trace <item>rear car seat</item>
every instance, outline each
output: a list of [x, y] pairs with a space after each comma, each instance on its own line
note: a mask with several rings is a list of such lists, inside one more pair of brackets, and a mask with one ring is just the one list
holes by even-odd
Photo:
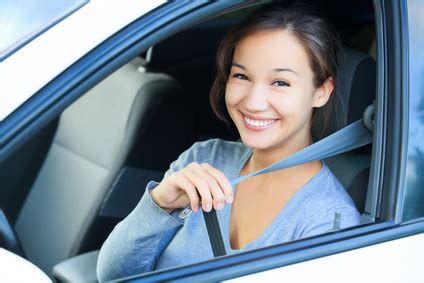
[[[55, 264], [76, 255], [88, 229], [96, 218], [100, 205], [112, 183], [128, 159], [128, 154], [138, 142], [149, 135], [148, 129], [161, 105], [166, 104], [170, 97], [175, 101], [181, 99], [183, 92], [181, 87], [173, 78], [164, 74], [143, 72], [143, 59], [138, 58], [120, 68], [89, 91], [62, 113], [54, 139], [46, 158], [18, 217], [16, 224], [16, 230], [28, 259], [50, 275]], [[170, 123], [174, 126], [190, 131], [190, 121], [181, 121], [182, 124]], [[174, 137], [176, 144], [189, 143], [185, 139], [180, 143], [180, 136]]]

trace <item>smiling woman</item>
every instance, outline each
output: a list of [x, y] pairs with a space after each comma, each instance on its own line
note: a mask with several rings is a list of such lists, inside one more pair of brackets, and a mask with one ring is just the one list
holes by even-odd
[[285, 7], [272, 5], [258, 10], [237, 26], [224, 38], [218, 52], [218, 74], [211, 92], [212, 106], [221, 118], [229, 117], [236, 126], [242, 142], [232, 142], [216, 139], [196, 143], [173, 162], [160, 183], [152, 181], [148, 184], [145, 194], [131, 214], [115, 227], [100, 251], [97, 268], [99, 280], [112, 280], [120, 277], [163, 268], [179, 266], [213, 258], [201, 213], [195, 213], [184, 219], [179, 218], [179, 211], [189, 204], [195, 212], [217, 210], [219, 221], [222, 225], [226, 252], [232, 254], [311, 236], [330, 231], [334, 226], [335, 215], [342, 215], [341, 228], [351, 227], [360, 223], [360, 216], [352, 200], [324, 162], [316, 161], [249, 179], [232, 188], [229, 180], [266, 167], [310, 145], [313, 141], [311, 129], [312, 119], [325, 126], [329, 117], [314, 114], [315, 110], [327, 104], [332, 95], [336, 73], [336, 56], [339, 45], [326, 21], [316, 16], [303, 7], [297, 6]]

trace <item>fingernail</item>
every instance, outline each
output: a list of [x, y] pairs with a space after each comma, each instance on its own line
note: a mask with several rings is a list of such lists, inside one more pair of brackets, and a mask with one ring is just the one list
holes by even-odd
[[226, 198], [226, 202], [227, 204], [231, 204], [233, 201], [233, 196], [229, 195], [231, 196], [229, 196]]
[[208, 203], [208, 205], [207, 203], [204, 207], [204, 209], [206, 212], [210, 212], [212, 208], [212, 205]]
[[217, 210], [221, 210], [224, 206], [224, 203], [223, 202], [219, 202], [217, 205]]

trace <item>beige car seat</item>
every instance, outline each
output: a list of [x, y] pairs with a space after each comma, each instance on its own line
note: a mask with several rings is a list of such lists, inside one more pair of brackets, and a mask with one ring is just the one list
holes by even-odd
[[[164, 103], [170, 97], [182, 97], [182, 89], [174, 79], [165, 74], [145, 73], [142, 58], [137, 58], [120, 68], [89, 91], [62, 113], [54, 139], [41, 169], [25, 201], [16, 223], [16, 230], [28, 259], [50, 275], [54, 265], [68, 258], [76, 255], [83, 238], [96, 216], [101, 203], [112, 183], [123, 166], [135, 142], [149, 134], [144, 131], [154, 115], [155, 106]], [[180, 128], [190, 126], [182, 122]]]

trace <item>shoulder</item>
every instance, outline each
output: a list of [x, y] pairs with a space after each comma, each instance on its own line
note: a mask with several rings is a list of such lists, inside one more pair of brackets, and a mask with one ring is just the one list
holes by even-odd
[[329, 206], [350, 206], [355, 208], [355, 205], [343, 186], [341, 184], [329, 168], [324, 164], [322, 170], [317, 174], [314, 186], [311, 190], [311, 199], [316, 206], [317, 210], [321, 210], [326, 208]]
[[229, 141], [217, 138], [213, 138], [215, 139], [211, 139], [204, 141], [195, 142], [190, 149], [190, 150], [195, 151], [207, 149], [208, 150], [230, 151], [237, 150], [245, 150], [246, 146], [242, 143], [238, 141]]
[[308, 209], [304, 209], [305, 213], [302, 218], [305, 232], [310, 231], [306, 234], [311, 235], [312, 230], [324, 232], [325, 229], [330, 230], [334, 222], [336, 213], [340, 214], [341, 220], [341, 229], [360, 224], [360, 215], [354, 203], [346, 191], [328, 167], [324, 165], [323, 169], [318, 173], [320, 174], [315, 182], [313, 187], [311, 187], [305, 205], [307, 205]]
[[193, 161], [200, 163], [208, 163], [212, 164], [221, 163], [225, 161], [230, 162], [232, 158], [236, 158], [250, 150], [242, 142], [228, 141], [216, 138], [204, 141], [194, 143], [192, 147], [187, 151], [187, 158]]

